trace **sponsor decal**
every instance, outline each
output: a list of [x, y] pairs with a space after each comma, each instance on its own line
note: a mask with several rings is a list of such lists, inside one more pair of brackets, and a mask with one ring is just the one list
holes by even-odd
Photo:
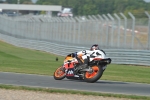
[[74, 76], [74, 69], [72, 67], [70, 70], [69, 68], [66, 74], [66, 76]]

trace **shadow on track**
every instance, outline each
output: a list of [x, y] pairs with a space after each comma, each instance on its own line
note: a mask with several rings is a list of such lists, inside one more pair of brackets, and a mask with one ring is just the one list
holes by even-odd
[[[90, 84], [129, 84], [125, 82], [118, 82], [120, 81], [116, 82], [118, 81], [112, 81], [102, 80], [98, 80], [98, 81], [93, 83], [89, 83]], [[62, 80], [59, 81], [63, 81], [74, 82], [83, 82], [87, 83], [89, 82], [87, 82], [83, 81], [85, 80], [73, 79], [66, 79]], [[58, 80], [57, 79], [57, 81], [58, 81]]]

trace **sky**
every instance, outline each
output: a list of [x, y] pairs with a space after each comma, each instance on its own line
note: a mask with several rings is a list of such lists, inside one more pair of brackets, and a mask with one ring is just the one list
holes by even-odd
[[33, 3], [36, 3], [37, 0], [32, 0]]
[[143, 1], [150, 2], [150, 0], [145, 0]]

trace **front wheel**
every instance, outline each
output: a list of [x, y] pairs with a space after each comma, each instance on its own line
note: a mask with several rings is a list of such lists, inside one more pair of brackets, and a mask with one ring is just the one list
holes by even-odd
[[93, 65], [95, 66], [90, 67], [92, 68], [92, 72], [88, 72], [88, 71], [84, 73], [84, 79], [86, 82], [90, 82], [91, 83], [95, 82], [99, 79], [100, 79], [103, 73], [103, 70], [101, 66]]
[[63, 67], [62, 66], [58, 68], [57, 68], [54, 73], [54, 75], [53, 75], [55, 80], [61, 80], [65, 78], [65, 71]]

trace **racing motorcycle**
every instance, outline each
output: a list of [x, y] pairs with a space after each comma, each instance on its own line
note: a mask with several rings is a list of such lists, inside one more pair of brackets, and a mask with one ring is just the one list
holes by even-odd
[[73, 57], [72, 54], [70, 54], [66, 56], [64, 60], [64, 64], [55, 70], [54, 74], [53, 76], [55, 80], [61, 80], [65, 78], [69, 79], [73, 79], [84, 80], [86, 82], [93, 83], [100, 79], [107, 66], [107, 65], [111, 63], [111, 59], [109, 58], [95, 58], [91, 61], [89, 61], [88, 66], [89, 67], [84, 68], [82, 67], [83, 61], [82, 59], [77, 57]]

